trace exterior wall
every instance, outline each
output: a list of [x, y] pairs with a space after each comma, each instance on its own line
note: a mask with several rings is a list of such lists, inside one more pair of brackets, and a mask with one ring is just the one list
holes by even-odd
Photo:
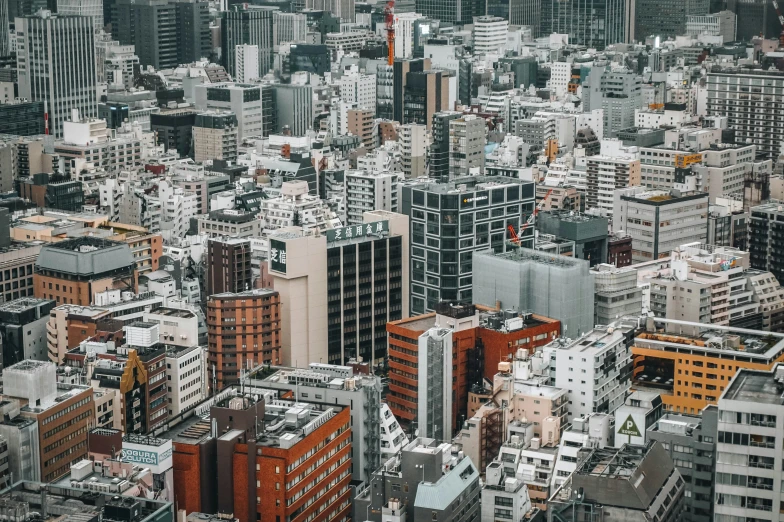
[[478, 335], [484, 345], [484, 371], [483, 376], [491, 382], [498, 371], [498, 363], [509, 360], [509, 356], [515, 354], [518, 349], [523, 349], [533, 354], [537, 347], [544, 346], [560, 335], [561, 330], [559, 321], [538, 316], [534, 318], [548, 322], [508, 333], [483, 328], [479, 328]]

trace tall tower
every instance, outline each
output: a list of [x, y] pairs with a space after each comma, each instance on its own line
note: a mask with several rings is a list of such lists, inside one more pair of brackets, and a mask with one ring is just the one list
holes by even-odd
[[221, 26], [221, 43], [223, 64], [230, 75], [236, 76], [236, 45], [254, 45], [258, 47], [258, 72], [260, 76], [265, 75], [272, 67], [273, 37], [273, 16], [274, 8], [263, 6], [250, 6], [244, 4], [232, 6], [232, 10], [222, 13]]
[[93, 17], [56, 15], [44, 10], [35, 15], [16, 19], [18, 80], [20, 96], [36, 101], [45, 101], [47, 105], [50, 133], [59, 138], [62, 134], [63, 122], [71, 118], [73, 110], [78, 110], [82, 118], [97, 118], [98, 111], [96, 66]]

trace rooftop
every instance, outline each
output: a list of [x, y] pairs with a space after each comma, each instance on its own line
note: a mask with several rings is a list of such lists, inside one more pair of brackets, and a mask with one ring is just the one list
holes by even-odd
[[505, 253], [496, 253], [492, 251], [487, 251], [475, 252], [474, 257], [490, 257], [523, 263], [530, 262], [532, 263], [543, 264], [566, 268], [573, 267], [583, 267], [588, 268], [588, 261], [564, 256], [550, 254], [526, 248], [517, 248]]
[[765, 404], [780, 405], [784, 406], [784, 365], [778, 365], [770, 371], [741, 369], [735, 376], [721, 398], [723, 400], [730, 400]]

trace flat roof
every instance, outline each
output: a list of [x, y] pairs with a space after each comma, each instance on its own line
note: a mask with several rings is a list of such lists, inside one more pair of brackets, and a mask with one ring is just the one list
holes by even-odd
[[784, 372], [784, 365], [778, 365], [774, 370], [770, 371], [741, 369], [735, 376], [721, 398], [722, 399], [767, 404], [784, 405], [784, 384], [776, 380], [778, 371]]

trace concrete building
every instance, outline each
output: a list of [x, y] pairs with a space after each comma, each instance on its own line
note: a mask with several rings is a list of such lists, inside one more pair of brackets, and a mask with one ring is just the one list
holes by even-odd
[[[94, 420], [95, 413], [92, 388], [85, 386], [57, 384], [54, 363], [27, 360], [5, 368], [3, 372], [4, 384], [3, 395], [6, 400], [13, 399], [19, 402], [19, 416], [38, 422], [39, 430], [35, 447], [29, 446], [26, 451], [38, 450], [40, 456], [38, 476], [48, 482], [56, 479], [69, 472], [71, 461], [84, 459], [87, 455], [87, 430], [83, 427]], [[27, 474], [23, 468], [22, 475]]]
[[418, 124], [410, 123], [411, 124], [401, 125], [399, 131], [399, 142], [401, 153], [401, 169], [406, 179], [422, 177], [426, 175], [426, 163], [427, 159], [426, 152], [427, 145], [426, 140], [426, 126]]
[[[482, 176], [457, 178], [447, 183], [423, 182], [403, 186], [401, 212], [411, 217], [411, 241], [411, 313], [419, 314], [434, 310], [438, 302], [464, 300], [480, 303], [472, 295], [472, 290], [478, 286], [473, 283], [473, 253], [491, 248], [496, 252], [505, 252], [512, 247], [507, 240], [508, 226], [519, 230], [534, 208], [534, 183], [521, 180]], [[528, 227], [519, 243], [523, 247], [533, 247], [533, 227]], [[441, 215], [432, 212], [432, 206], [426, 202], [438, 198]], [[491, 303], [480, 302], [489, 306], [495, 306], [495, 300]]]
[[784, 262], [776, 252], [782, 248], [782, 239], [780, 239], [780, 232], [784, 227], [784, 223], [780, 223], [784, 218], [784, 207], [776, 202], [769, 202], [750, 208], [751, 213], [749, 225], [749, 249], [751, 267], [772, 273], [778, 281], [784, 280]]
[[576, 470], [562, 486], [554, 492], [548, 504], [547, 521], [552, 522], [560, 518], [567, 522], [576, 522], [582, 518], [576, 514], [588, 512], [599, 518], [611, 516], [630, 522], [641, 522], [657, 516], [664, 522], [673, 522], [681, 519], [684, 500], [685, 481], [661, 444], [654, 442], [643, 446], [625, 445], [620, 448], [592, 449], [580, 462]]
[[213, 294], [209, 296], [207, 303], [208, 355], [210, 386], [214, 393], [233, 383], [239, 382], [243, 373], [263, 364], [276, 365], [281, 363], [281, 301], [279, 292], [268, 289], [254, 289], [241, 292]]
[[207, 112], [196, 115], [193, 128], [193, 155], [195, 162], [203, 162], [209, 160], [222, 160], [233, 163], [237, 158], [237, 149], [239, 137], [238, 123], [236, 115], [231, 112]]
[[569, 395], [568, 415], [570, 419], [583, 417], [595, 412], [604, 413], [612, 413], [623, 404], [630, 389], [632, 361], [630, 348], [634, 339], [635, 326], [616, 321], [612, 326], [603, 326], [599, 325], [573, 341], [569, 339], [557, 339], [548, 346], [555, 349], [555, 386], [566, 389]]
[[601, 449], [613, 446], [614, 436], [613, 415], [606, 413], [593, 413], [583, 417], [573, 418], [570, 424], [566, 425], [562, 434], [554, 469], [552, 485], [553, 490], [560, 488], [577, 468], [581, 451], [593, 449]]
[[[370, 521], [396, 520], [406, 519], [415, 522], [479, 519], [481, 491], [479, 485], [479, 473], [471, 460], [459, 454], [451, 444], [438, 442], [431, 438], [418, 437], [405, 447], [399, 455], [382, 464], [381, 468], [374, 473], [373, 479], [368, 486], [358, 491], [353, 500], [355, 518], [363, 516]], [[383, 487], [383, 493], [376, 490]], [[373, 488], [373, 483], [379, 484]]]
[[578, 336], [591, 330], [594, 324], [594, 276], [590, 273], [588, 262], [563, 256], [556, 257], [525, 248], [521, 248], [502, 254], [488, 252], [478, 252], [474, 254], [473, 302], [493, 308], [499, 301], [503, 308], [514, 308], [518, 310], [530, 310], [543, 316], [557, 318], [561, 321], [563, 335]]
[[198, 233], [207, 235], [211, 239], [228, 237], [238, 239], [254, 237], [260, 237], [262, 230], [262, 222], [258, 215], [254, 213], [237, 210], [217, 210], [204, 215], [200, 215], [197, 219]]
[[253, 288], [253, 279], [251, 257], [251, 240], [243, 238], [233, 238], [225, 236], [209, 239], [207, 245], [207, 257], [206, 262], [207, 266], [206, 283], [207, 295], [244, 292]]
[[704, 243], [707, 236], [707, 220], [709, 197], [704, 193], [681, 193], [677, 191], [649, 191], [642, 187], [616, 189], [614, 196], [612, 228], [615, 232], [623, 230], [632, 237], [633, 245], [632, 258], [635, 263], [668, 257], [672, 251], [682, 244], [694, 242]]
[[594, 274], [595, 282], [594, 324], [608, 325], [623, 317], [632, 316], [639, 316], [642, 312], [642, 289], [637, 286], [638, 277], [636, 269], [628, 267], [618, 268], [609, 264], [599, 264], [590, 271]]
[[583, 214], [569, 210], [551, 210], [538, 213], [536, 228], [538, 233], [551, 235], [574, 243], [574, 249], [573, 256], [578, 259], [588, 260], [591, 267], [607, 262], [607, 240], [608, 219], [604, 217]]
[[[263, 87], [258, 84], [220, 82], [222, 83], [201, 84], [194, 86], [194, 105], [200, 111], [213, 111], [230, 112], [234, 114], [236, 119], [238, 141], [252, 137], [259, 137], [263, 135], [264, 100], [262, 94]], [[249, 45], [239, 46], [246, 49]], [[260, 72], [261, 76], [266, 72]]]
[[381, 386], [380, 378], [374, 375], [355, 374], [352, 367], [315, 363], [310, 363], [307, 369], [289, 368], [281, 369], [263, 379], [257, 380], [251, 375], [248, 382], [251, 386], [257, 385], [292, 392], [298, 398], [306, 400], [312, 399], [351, 408], [351, 429], [354, 436], [352, 447], [352, 479], [357, 482], [368, 482], [382, 463], [381, 440], [382, 419]]
[[341, 101], [355, 105], [360, 109], [371, 111], [371, 115], [375, 114], [376, 104], [376, 78], [375, 74], [368, 74], [352, 71], [342, 76], [339, 81], [339, 91]]
[[[97, 83], [93, 18], [89, 17], [60, 15], [44, 10], [34, 15], [22, 18], [16, 23], [19, 96], [34, 101], [46, 101], [47, 105], [49, 133], [59, 138], [63, 133], [63, 123], [70, 118], [73, 110], [78, 110], [83, 117], [94, 118], [98, 115]], [[32, 52], [38, 48], [42, 52]]]
[[305, 180], [283, 181], [279, 197], [263, 199], [259, 202], [260, 210], [258, 214], [263, 221], [263, 226], [265, 233], [289, 227], [297, 227], [306, 232], [317, 231], [322, 235], [331, 229], [340, 228], [342, 224], [327, 204], [319, 196], [309, 193], [309, 183]]
[[[281, 311], [282, 364], [296, 366], [312, 361], [321, 361], [331, 364], [346, 364], [351, 358], [375, 365], [381, 363], [386, 356], [386, 322], [408, 316], [409, 271], [406, 261], [409, 255], [408, 220], [405, 216], [385, 211], [365, 212], [364, 223], [330, 230], [323, 236], [304, 235], [300, 230], [285, 229], [270, 236], [270, 275], [283, 303]], [[372, 295], [362, 290], [362, 280], [373, 281], [375, 290]], [[360, 320], [370, 316], [372, 321]], [[297, 298], [306, 295], [307, 299]]]
[[303, 13], [286, 13], [278, 11], [273, 11], [273, 43], [276, 47], [283, 43], [291, 42], [296, 43], [305, 42], [307, 37], [307, 15]]
[[88, 236], [53, 243], [42, 248], [36, 263], [36, 272], [33, 276], [35, 292], [35, 297], [55, 300], [59, 304], [74, 304], [84, 306], [90, 305], [94, 301], [96, 294], [112, 289], [135, 290], [134, 263], [133, 253], [127, 244]]
[[231, 4], [229, 10], [221, 12], [221, 45], [222, 64], [230, 76], [236, 77], [237, 69], [235, 49], [240, 45], [255, 45], [258, 49], [258, 70], [260, 77], [268, 73], [273, 66], [273, 50], [274, 42], [273, 15], [274, 9], [268, 6], [261, 6], [238, 3]]
[[0, 337], [2, 341], [2, 357], [0, 364], [5, 367], [15, 364], [24, 360], [48, 361], [47, 338], [47, 326], [50, 311], [55, 307], [55, 302], [47, 299], [25, 298], [20, 298], [0, 305]]
[[469, 115], [450, 121], [449, 126], [449, 171], [451, 179], [484, 173], [486, 133], [486, 123], [484, 119], [473, 115]]
[[648, 429], [646, 436], [648, 440], [659, 442], [668, 451], [673, 462], [685, 481], [684, 508], [681, 520], [689, 522], [709, 522], [713, 520], [715, 505], [713, 498], [716, 462], [716, 446], [718, 415], [718, 406], [712, 405], [702, 410], [701, 415], [680, 415], [667, 413]]
[[495, 16], [479, 16], [474, 22], [472, 40], [474, 53], [480, 55], [491, 53], [503, 54], [504, 49], [507, 43], [509, 20]]
[[414, 25], [417, 20], [424, 18], [422, 14], [411, 12], [396, 13], [394, 18], [395, 42], [394, 54], [396, 58], [408, 59], [413, 57], [414, 47], [414, 33], [415, 35]]
[[[23, 297], [33, 297], [34, 293], [33, 275], [37, 258], [43, 245], [39, 242], [23, 243], [13, 242], [9, 240], [4, 241], [0, 240], [0, 272], [2, 279], [2, 291], [0, 297], [3, 302], [8, 302]], [[3, 223], [0, 218], [0, 227]]]
[[344, 180], [345, 184], [346, 200], [347, 225], [355, 225], [363, 223], [363, 217], [365, 212], [377, 210], [399, 213], [398, 188], [399, 174], [392, 172], [374, 172], [355, 170], [350, 170], [346, 172]]
[[259, 49], [257, 45], [242, 44], [235, 47], [235, 53], [236, 81], [243, 83], [248, 83], [261, 77], [259, 73]]
[[489, 464], [485, 473], [485, 482], [482, 489], [481, 500], [482, 521], [492, 521], [499, 518], [510, 519], [516, 522], [523, 521], [532, 509], [532, 505], [527, 485], [516, 476], [516, 470], [506, 471], [502, 461], [496, 460]]
[[637, 186], [641, 185], [641, 167], [640, 160], [633, 156], [611, 156], [599, 155], [588, 157], [586, 163], [587, 179], [586, 202], [586, 209], [594, 208], [604, 212], [611, 218], [614, 214], [614, 191], [618, 189]]

